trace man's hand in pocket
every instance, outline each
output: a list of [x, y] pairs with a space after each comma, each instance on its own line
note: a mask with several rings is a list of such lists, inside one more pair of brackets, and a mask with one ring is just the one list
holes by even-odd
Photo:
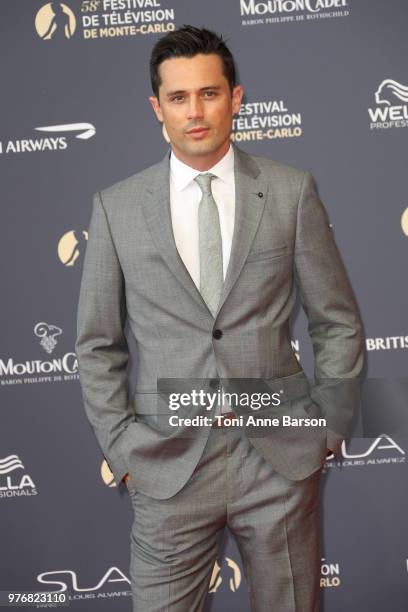
[[129, 473], [128, 473], [122, 478], [124, 479], [122, 479], [126, 486], [126, 488], [128, 483], [129, 477]]

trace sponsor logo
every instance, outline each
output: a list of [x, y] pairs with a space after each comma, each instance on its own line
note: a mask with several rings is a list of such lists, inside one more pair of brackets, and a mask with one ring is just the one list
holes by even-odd
[[401, 216], [401, 227], [403, 232], [407, 237], [408, 235], [408, 206], [403, 212]]
[[72, 124], [62, 124], [50, 126], [44, 126], [34, 128], [38, 131], [51, 132], [64, 132], [79, 131], [80, 133], [75, 135], [75, 138], [85, 140], [89, 139], [94, 136], [96, 132], [95, 128], [92, 124], [88, 123], [74, 123]]
[[42, 585], [48, 585], [52, 586], [51, 591], [59, 593], [68, 592], [68, 598], [70, 601], [95, 599], [110, 599], [122, 597], [131, 597], [131, 592], [128, 588], [130, 584], [129, 578], [117, 567], [113, 566], [108, 569], [97, 583], [91, 586], [83, 586], [83, 582], [78, 578], [78, 574], [74, 571], [69, 569], [65, 569], [43, 572], [37, 576], [37, 581]]
[[21, 460], [18, 455], [12, 454], [0, 459], [0, 499], [15, 497], [30, 496], [37, 495], [37, 490], [32, 478], [25, 470], [25, 468]]
[[40, 8], [35, 18], [35, 28], [38, 35], [44, 41], [64, 38], [71, 39], [77, 29], [81, 37], [88, 40], [107, 38], [121, 38], [130, 36], [166, 33], [175, 30], [175, 9], [157, 0], [83, 0], [80, 5], [80, 13], [77, 18], [66, 3], [56, 2], [49, 3]]
[[242, 581], [241, 571], [239, 565], [232, 559], [228, 557], [225, 557], [226, 564], [222, 561], [220, 566], [217, 559], [215, 562], [210, 580], [209, 593], [215, 593], [221, 586], [223, 582], [228, 578], [228, 587], [230, 591], [235, 592], [237, 591]]
[[57, 344], [56, 337], [62, 334], [62, 329], [54, 325], [50, 325], [44, 322], [40, 322], [35, 325], [34, 330], [35, 335], [41, 339], [40, 344], [45, 351], [50, 354], [53, 352]]
[[265, 100], [242, 104], [238, 116], [233, 118], [233, 131], [231, 137], [232, 140], [237, 142], [270, 139], [276, 139], [300, 137], [302, 134], [302, 117], [300, 112], [290, 112], [283, 100]]
[[102, 480], [106, 486], [111, 487], [113, 488], [117, 486], [112, 472], [110, 469], [108, 462], [104, 459], [101, 464], [101, 466], [100, 471]]
[[[0, 154], [10, 154], [33, 153], [47, 151], [53, 151], [64, 150], [71, 146], [71, 140], [64, 136], [59, 135], [41, 138], [32, 138], [12, 139], [5, 142], [0, 141]], [[36, 127], [34, 130], [47, 133], [78, 132], [73, 138], [83, 140], [87, 140], [94, 136], [96, 132], [94, 125], [90, 123], [79, 122], [81, 123], [62, 124], [47, 126]]]
[[86, 242], [88, 239], [88, 232], [84, 230], [78, 232], [75, 230], [70, 230], [63, 235], [59, 240], [57, 250], [60, 261], [67, 267], [73, 267], [81, 253], [86, 251]]
[[382, 337], [366, 338], [366, 351], [378, 351], [387, 350], [404, 349], [408, 348], [408, 336], [399, 335], [399, 336]]
[[348, 0], [240, 0], [240, 12], [243, 26], [250, 26], [267, 24], [286, 23], [343, 17], [347, 17], [350, 13]]
[[[40, 573], [37, 577], [38, 583], [52, 587], [50, 590], [58, 593], [67, 592], [69, 600], [108, 599], [131, 596], [130, 583], [130, 579], [117, 566], [111, 566], [103, 575], [95, 585], [85, 586], [79, 577], [78, 573], [70, 569], [65, 569], [49, 571]], [[219, 589], [223, 581], [224, 568], [227, 567], [228, 573], [228, 586], [230, 591], [235, 592], [241, 584], [242, 580], [241, 571], [237, 563], [229, 557], [225, 557], [226, 564], [219, 565], [218, 561], [215, 562], [210, 582], [209, 592], [214, 593]], [[41, 590], [43, 593], [44, 589], [42, 586]]]
[[325, 558], [321, 558], [321, 570], [320, 587], [324, 588], [328, 588], [337, 587], [341, 585], [340, 566], [338, 562], [334, 563], [332, 562], [330, 563], [326, 562]]
[[74, 14], [67, 4], [55, 1], [43, 5], [38, 11], [35, 17], [35, 29], [39, 37], [43, 40], [59, 39], [63, 38], [70, 39], [76, 31], [76, 19]]
[[292, 349], [295, 355], [296, 359], [300, 362], [300, 345], [299, 340], [291, 340], [291, 343]]
[[374, 95], [376, 106], [368, 108], [368, 112], [370, 120], [370, 130], [408, 127], [408, 86], [402, 84], [392, 79], [386, 79], [381, 82]]
[[[22, 361], [17, 361], [12, 357], [0, 358], [0, 386], [4, 386], [24, 384], [64, 382], [74, 380], [79, 380], [77, 357], [74, 352], [67, 352], [60, 356], [56, 356], [49, 360], [37, 359]], [[39, 322], [34, 327], [34, 334], [39, 339], [39, 344], [47, 354], [53, 353], [58, 343], [57, 338], [63, 334], [62, 328], [43, 322]]]
[[376, 465], [392, 465], [405, 463], [406, 451], [388, 435], [384, 433], [374, 439], [354, 439], [347, 443], [343, 440], [341, 448], [341, 459], [335, 461], [331, 460], [332, 454], [328, 459], [324, 468], [341, 467], [354, 467]]

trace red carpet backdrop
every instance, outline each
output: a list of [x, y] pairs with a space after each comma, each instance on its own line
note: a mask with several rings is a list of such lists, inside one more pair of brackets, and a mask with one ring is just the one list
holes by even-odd
[[[408, 340], [407, 303], [408, 214], [407, 163], [408, 110], [407, 31], [408, 6], [405, 0], [73, 0], [62, 2], [5, 0], [1, 1], [1, 115], [0, 150], [2, 219], [1, 231], [0, 466], [1, 559], [0, 590], [55, 590], [69, 594], [71, 609], [79, 612], [130, 611], [131, 603], [128, 568], [132, 508], [126, 489], [115, 485], [84, 412], [74, 349], [78, 295], [93, 194], [161, 159], [169, 148], [147, 100], [150, 93], [148, 62], [151, 49], [159, 36], [184, 24], [209, 27], [224, 35], [238, 63], [240, 81], [247, 92], [239, 115], [234, 120], [234, 140], [242, 149], [313, 172], [361, 309], [366, 335], [367, 361], [361, 420], [338, 458], [328, 457], [322, 480], [323, 555], [321, 561], [322, 608], [327, 612], [405, 612], [408, 594], [407, 481]], [[247, 612], [250, 607], [238, 549], [227, 532], [213, 573], [208, 607], [213, 612]], [[313, 377], [313, 357], [303, 314], [300, 309], [293, 326], [293, 343], [304, 369]]]

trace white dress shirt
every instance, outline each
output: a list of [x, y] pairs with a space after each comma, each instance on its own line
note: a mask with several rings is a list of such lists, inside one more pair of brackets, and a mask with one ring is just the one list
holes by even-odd
[[[199, 290], [200, 282], [199, 239], [198, 222], [198, 210], [202, 195], [202, 191], [194, 179], [200, 172], [180, 161], [172, 151], [170, 159], [170, 204], [173, 233], [177, 249], [192, 279]], [[221, 160], [207, 171], [217, 176], [211, 181], [211, 190], [218, 209], [222, 242], [223, 264], [223, 278], [225, 279], [230, 257], [235, 216], [235, 197], [234, 154], [232, 145]], [[215, 414], [231, 412], [231, 407], [225, 402], [216, 405]]]
[[[170, 204], [173, 233], [177, 249], [190, 275], [199, 290], [200, 282], [199, 238], [198, 227], [198, 210], [202, 195], [201, 189], [193, 179], [201, 172], [181, 162], [172, 151], [170, 159]], [[222, 241], [223, 263], [223, 275], [224, 281], [230, 257], [235, 215], [234, 151], [231, 144], [229, 150], [221, 160], [206, 172], [214, 174], [217, 178], [213, 179], [211, 185], [212, 193], [218, 209]]]

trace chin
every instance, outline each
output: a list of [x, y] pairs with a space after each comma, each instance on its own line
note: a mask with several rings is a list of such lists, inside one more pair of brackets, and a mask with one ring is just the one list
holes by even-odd
[[197, 155], [210, 154], [215, 152], [220, 148], [220, 144], [204, 142], [198, 142], [193, 145], [194, 146], [190, 146], [186, 149], [186, 153], [193, 155]]

